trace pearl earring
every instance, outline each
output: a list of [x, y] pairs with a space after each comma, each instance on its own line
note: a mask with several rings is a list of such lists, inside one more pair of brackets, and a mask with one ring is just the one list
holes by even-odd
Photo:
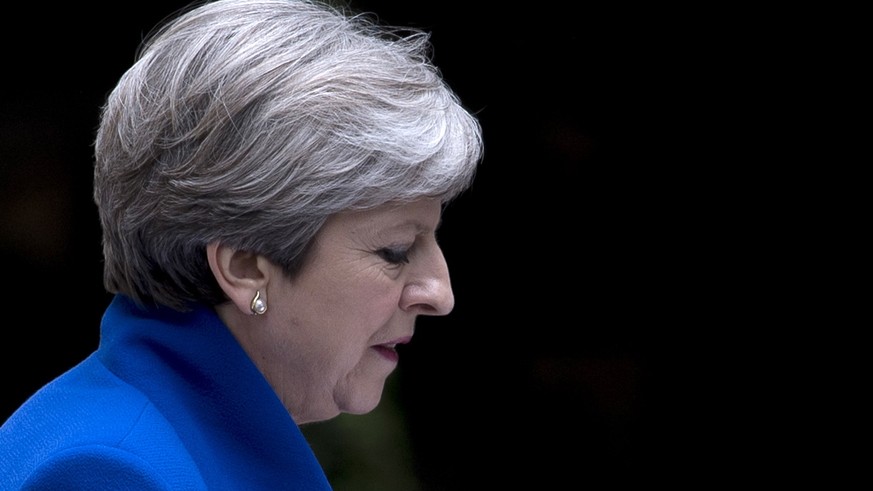
[[265, 313], [267, 309], [267, 306], [265, 300], [261, 298], [260, 290], [257, 290], [255, 295], [251, 302], [250, 309], [254, 315], [261, 315]]

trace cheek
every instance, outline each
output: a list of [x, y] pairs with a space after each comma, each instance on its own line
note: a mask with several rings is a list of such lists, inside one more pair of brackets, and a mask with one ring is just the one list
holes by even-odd
[[399, 308], [402, 284], [380, 273], [364, 275], [356, 274], [342, 276], [342, 281], [330, 281], [340, 275], [326, 275], [298, 290], [291, 289], [290, 300], [283, 310], [294, 340], [292, 344], [306, 346], [321, 353], [323, 363], [328, 363], [340, 372], [357, 363], [371, 343], [374, 335], [386, 327]]
[[394, 314], [399, 307], [400, 296], [402, 289], [398, 286], [389, 282], [372, 282], [345, 298], [348, 302], [345, 311], [352, 325], [357, 325], [360, 330], [369, 330], [371, 334], [388, 321]]

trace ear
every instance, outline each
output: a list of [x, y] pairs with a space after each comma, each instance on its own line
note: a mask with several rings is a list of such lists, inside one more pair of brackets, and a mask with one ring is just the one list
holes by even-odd
[[230, 300], [240, 312], [246, 315], [252, 315], [251, 304], [256, 294], [260, 291], [260, 298], [266, 301], [267, 297], [267, 289], [270, 279], [271, 269], [268, 261], [265, 257], [251, 252], [238, 250], [214, 241], [206, 246], [206, 250], [208, 263], [217, 282]]

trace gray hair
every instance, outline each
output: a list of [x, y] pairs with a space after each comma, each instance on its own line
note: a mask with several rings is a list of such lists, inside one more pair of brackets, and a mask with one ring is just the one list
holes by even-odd
[[126, 294], [141, 304], [152, 303], [184, 311], [192, 301], [215, 305], [227, 300], [207, 266], [205, 246], [215, 241], [264, 255], [292, 276], [298, 270], [310, 243], [329, 215], [340, 212], [429, 197], [449, 202], [470, 186], [483, 150], [480, 124], [463, 106], [432, 63], [428, 33], [378, 25], [372, 17], [308, 0], [219, 0], [191, 8], [154, 32], [143, 45], [133, 66], [123, 75], [103, 107], [95, 144], [94, 196], [103, 230], [104, 284], [109, 292]]

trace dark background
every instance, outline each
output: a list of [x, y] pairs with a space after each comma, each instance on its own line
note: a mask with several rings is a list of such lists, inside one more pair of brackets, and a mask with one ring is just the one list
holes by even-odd
[[[357, 0], [352, 7], [378, 12], [383, 22], [424, 28], [432, 33], [436, 63], [467, 107], [479, 115], [485, 134], [486, 154], [473, 188], [447, 209], [440, 238], [452, 271], [457, 306], [449, 318], [422, 318], [413, 344], [405, 348], [394, 383], [412, 453], [409, 464], [422, 490], [518, 486], [600, 489], [644, 482], [670, 484], [687, 480], [693, 463], [705, 460], [689, 427], [706, 403], [695, 396], [706, 387], [685, 387], [680, 398], [674, 381], [679, 326], [693, 325], [700, 299], [695, 280], [706, 271], [694, 267], [695, 251], [706, 238], [694, 233], [704, 219], [686, 199], [707, 189], [688, 189], [682, 183], [689, 175], [681, 163], [689, 148], [685, 111], [693, 106], [679, 99], [693, 83], [669, 11], [603, 7], [607, 3], [549, 2], [517, 9], [506, 4], [456, 0], [436, 2]], [[185, 2], [157, 1], [107, 9], [87, 4], [25, 6], [7, 22], [16, 24], [17, 34], [4, 33], [5, 58], [0, 116], [0, 251], [6, 263], [6, 335], [0, 351], [3, 384], [0, 420], [4, 419], [37, 388], [77, 363], [97, 346], [99, 319], [108, 301], [101, 282], [100, 232], [91, 196], [92, 147], [100, 104], [133, 59], [138, 42], [154, 25]], [[695, 346], [694, 335], [683, 337], [682, 346]]]

